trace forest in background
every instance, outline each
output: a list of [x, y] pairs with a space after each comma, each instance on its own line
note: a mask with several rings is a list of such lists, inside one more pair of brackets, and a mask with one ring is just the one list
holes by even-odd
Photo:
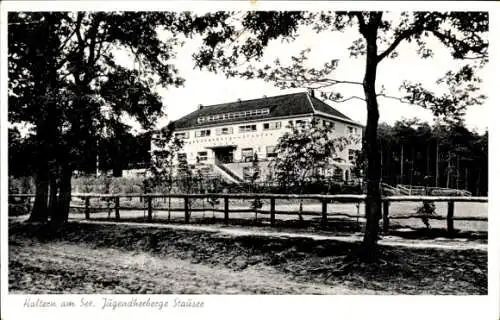
[[[378, 133], [378, 138], [381, 156], [382, 182], [392, 185], [398, 184], [450, 188], [467, 190], [476, 195], [488, 195], [488, 132], [480, 133], [467, 129], [463, 124], [430, 124], [414, 119], [403, 119], [391, 125], [381, 122]], [[125, 169], [148, 168], [150, 163], [150, 132], [135, 135], [125, 132], [118, 138], [102, 139], [91, 148], [81, 166], [76, 169], [85, 176], [95, 175], [98, 166], [100, 172], [107, 172], [114, 177], [120, 177]], [[28, 177], [32, 176], [36, 159], [30, 156], [33, 140], [31, 136], [22, 137], [18, 130], [11, 128], [9, 132], [9, 175], [13, 178]], [[356, 160], [357, 174], [363, 175], [365, 164], [364, 152], [360, 152]]]

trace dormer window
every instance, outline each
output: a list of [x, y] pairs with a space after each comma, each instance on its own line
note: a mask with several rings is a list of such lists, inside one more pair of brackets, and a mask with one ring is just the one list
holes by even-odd
[[263, 108], [265, 109], [260, 109], [245, 111], [233, 112], [206, 116], [198, 117], [197, 122], [200, 123], [210, 122], [229, 119], [236, 119], [252, 117], [268, 115], [270, 112], [269, 108]]

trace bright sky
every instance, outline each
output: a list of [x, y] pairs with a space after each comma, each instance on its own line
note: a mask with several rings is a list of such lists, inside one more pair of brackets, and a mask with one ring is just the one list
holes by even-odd
[[[195, 110], [199, 104], [208, 105], [232, 101], [259, 98], [265, 95], [270, 96], [306, 90], [304, 89], [283, 90], [261, 80], [246, 80], [235, 78], [226, 79], [224, 75], [194, 69], [194, 63], [191, 57], [201, 43], [198, 39], [186, 40], [185, 45], [179, 49], [175, 63], [181, 75], [186, 81], [184, 87], [162, 89], [158, 90], [163, 99], [167, 116], [158, 122], [158, 127], [164, 126], [171, 120], [175, 120]], [[337, 32], [316, 34], [312, 29], [304, 27], [299, 30], [299, 36], [292, 44], [274, 40], [266, 50], [263, 62], [270, 63], [279, 57], [282, 63], [305, 48], [310, 48], [311, 66], [319, 67], [331, 59], [340, 59], [339, 66], [332, 77], [341, 80], [361, 81], [364, 73], [364, 57], [350, 58], [347, 49], [359, 35], [355, 29], [342, 33]], [[385, 59], [378, 68], [377, 85], [386, 87], [386, 93], [395, 96], [401, 95], [398, 89], [403, 80], [421, 81], [426, 87], [433, 90], [436, 88], [435, 81], [447, 71], [458, 69], [460, 62], [452, 59], [446, 49], [437, 42], [431, 45], [436, 54], [430, 59], [419, 58], [413, 45], [405, 42], [398, 47], [399, 57], [393, 60]], [[416, 117], [429, 122], [434, 121], [431, 113], [419, 107], [401, 103], [390, 99], [379, 98], [380, 112], [380, 121], [391, 123], [400, 119]], [[326, 102], [353, 119], [364, 124], [366, 120], [366, 109], [364, 101], [354, 99], [344, 103]], [[484, 131], [488, 123], [487, 116], [488, 101], [482, 106], [471, 107], [466, 114], [466, 123], [469, 128]], [[346, 97], [353, 95], [363, 96], [361, 86], [341, 85], [334, 87]]]

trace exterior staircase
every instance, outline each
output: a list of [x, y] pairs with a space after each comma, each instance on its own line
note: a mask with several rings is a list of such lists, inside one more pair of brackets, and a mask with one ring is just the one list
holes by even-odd
[[216, 159], [215, 158], [214, 167], [213, 165], [214, 171], [218, 172], [221, 176], [229, 182], [232, 183], [240, 184], [244, 182], [244, 180], [238, 176], [232, 171], [226, 167], [223, 163]]

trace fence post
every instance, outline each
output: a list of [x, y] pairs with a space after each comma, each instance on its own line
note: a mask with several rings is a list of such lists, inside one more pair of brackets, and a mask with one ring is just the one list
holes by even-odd
[[148, 221], [152, 221], [152, 210], [153, 212], [152, 205], [152, 197], [150, 196], [145, 196], [147, 197], [148, 205], [148, 215], [147, 219]]
[[274, 226], [275, 224], [275, 198], [270, 198], [270, 220], [271, 226]]
[[384, 233], [388, 233], [389, 225], [389, 205], [390, 205], [389, 201], [385, 200], [383, 202], [383, 231]]
[[115, 198], [115, 217], [116, 219], [120, 219], [119, 206], [120, 208], [120, 198], [121, 197], [117, 196]]
[[454, 201], [448, 201], [447, 223], [447, 229], [449, 237], [454, 235], [454, 219], [453, 221], [454, 215]]
[[184, 202], [185, 218], [185, 223], [189, 223], [189, 217], [190, 219], [189, 212], [189, 198], [190, 197], [186, 196], [184, 198]]
[[224, 223], [227, 224], [229, 223], [229, 199], [226, 195], [224, 198]]
[[85, 215], [85, 219], [90, 219], [90, 199], [87, 195], [87, 197], [85, 197], [85, 207], [84, 211]]
[[328, 204], [326, 199], [323, 199], [321, 200], [322, 204], [322, 212], [321, 223], [322, 227], [326, 227], [327, 225], [327, 204]]

